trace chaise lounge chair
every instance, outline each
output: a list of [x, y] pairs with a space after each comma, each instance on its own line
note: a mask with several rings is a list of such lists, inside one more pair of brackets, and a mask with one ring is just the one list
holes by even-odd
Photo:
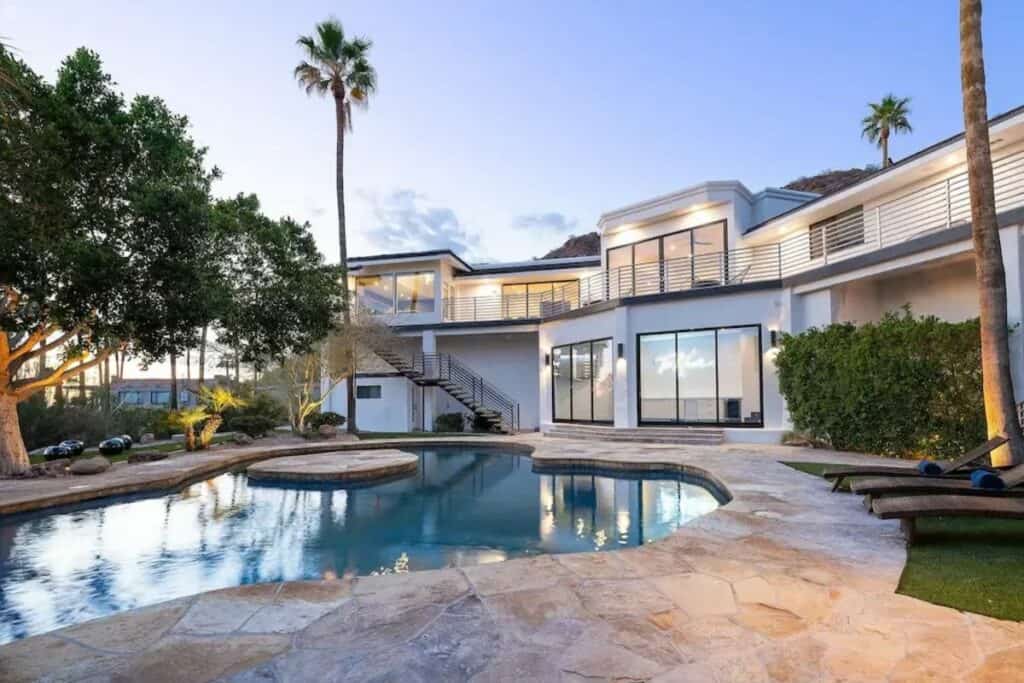
[[930, 477], [872, 477], [856, 480], [850, 485], [853, 493], [868, 496], [872, 502], [872, 508], [877, 499], [895, 496], [901, 497], [940, 494], [969, 497], [1007, 498], [1024, 497], [1024, 463], [1001, 471], [976, 470], [970, 478]]
[[871, 508], [873, 513], [881, 519], [899, 519], [907, 545], [912, 545], [916, 532], [916, 520], [921, 517], [972, 517], [1014, 519], [1024, 519], [1024, 498], [1016, 497], [945, 495], [916, 495], [881, 498], [874, 500]]
[[917, 467], [888, 465], [849, 466], [826, 470], [822, 475], [827, 479], [834, 479], [832, 491], [836, 491], [847, 477], [915, 477], [919, 478], [936, 477], [947, 477], [954, 474], [964, 474], [963, 470], [973, 463], [1007, 442], [1004, 436], [996, 436], [957, 459], [946, 462], [933, 462], [929, 460], [920, 461]]

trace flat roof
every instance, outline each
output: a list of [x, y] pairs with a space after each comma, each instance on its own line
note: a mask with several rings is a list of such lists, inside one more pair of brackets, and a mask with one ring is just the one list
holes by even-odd
[[418, 258], [441, 257], [447, 256], [453, 259], [464, 268], [468, 270], [474, 269], [468, 263], [450, 249], [402, 252], [379, 254], [365, 256], [349, 257], [347, 261], [349, 265], [354, 264], [361, 265], [376, 262], [381, 262], [403, 260], [408, 260]]
[[354, 270], [360, 269], [363, 265], [439, 257], [451, 257], [466, 271], [465, 275], [490, 274], [549, 270], [600, 265], [601, 259], [600, 255], [546, 259], [539, 259], [517, 262], [502, 262], [470, 264], [449, 249], [391, 253], [348, 258], [348, 265]]

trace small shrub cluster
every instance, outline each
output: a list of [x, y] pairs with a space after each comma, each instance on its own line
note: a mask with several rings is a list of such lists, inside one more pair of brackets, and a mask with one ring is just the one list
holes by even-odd
[[783, 337], [782, 347], [776, 359], [780, 388], [797, 431], [838, 449], [902, 457], [916, 456], [953, 457], [983, 442], [986, 434], [982, 390], [979, 325], [977, 320], [951, 324], [932, 317], [915, 318], [907, 308], [900, 313], [887, 314], [879, 323], [862, 325], [838, 324]]
[[464, 431], [465, 421], [463, 414], [456, 412], [444, 413], [436, 416], [434, 422], [434, 432], [460, 432]]
[[[286, 406], [267, 393], [256, 393], [250, 392], [242, 395], [244, 405], [226, 408], [223, 413], [224, 422], [219, 431], [240, 431], [254, 437], [272, 430], [278, 426], [288, 422], [288, 414]], [[250, 433], [247, 429], [254, 429], [258, 434]]]
[[340, 427], [344, 425], [346, 420], [344, 416], [332, 411], [324, 411], [326, 412], [314, 413], [309, 417], [308, 422], [310, 429], [317, 430], [323, 425], [331, 425], [336, 427]]
[[108, 413], [104, 410], [101, 399], [92, 399], [84, 401], [60, 401], [48, 406], [45, 401], [44, 395], [40, 393], [19, 404], [18, 411], [22, 434], [27, 448], [31, 450], [59, 443], [67, 439], [78, 439], [91, 446], [113, 434], [128, 434], [138, 441], [144, 433], [151, 432], [158, 438], [169, 438], [171, 433], [170, 412], [166, 410], [129, 407], [121, 407]]

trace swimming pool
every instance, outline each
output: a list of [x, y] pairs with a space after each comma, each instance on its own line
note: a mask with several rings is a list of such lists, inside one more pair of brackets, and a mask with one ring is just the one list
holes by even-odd
[[645, 473], [641, 476], [578, 469], [555, 472], [535, 471], [528, 455], [500, 450], [462, 447], [418, 449], [419, 467], [413, 476], [359, 487], [307, 487], [291, 484], [268, 485], [248, 480], [244, 472], [228, 472], [159, 497], [113, 499], [101, 504], [0, 518], [0, 644], [120, 611], [214, 589], [261, 582], [398, 572], [492, 562], [534, 554], [609, 550], [639, 545], [663, 537], [689, 521], [716, 508], [723, 496], [710, 485], [671, 474]]

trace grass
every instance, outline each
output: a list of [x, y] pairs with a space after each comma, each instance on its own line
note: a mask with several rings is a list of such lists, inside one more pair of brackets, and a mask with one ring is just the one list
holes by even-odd
[[381, 432], [361, 431], [357, 433], [360, 440], [386, 439], [418, 439], [436, 437], [461, 437], [484, 436], [492, 435], [488, 433], [472, 432]]
[[[1024, 521], [938, 517], [918, 519], [916, 540], [910, 550], [898, 588], [899, 593], [944, 606], [1006, 620], [1024, 621], [1024, 592], [1019, 590], [1020, 572], [1024, 564]], [[819, 477], [825, 469], [841, 466], [834, 464], [783, 462], [787, 466]]]
[[[126, 460], [132, 452], [147, 451], [155, 451], [171, 453], [184, 450], [184, 441], [177, 441], [179, 442], [165, 443], [153, 445], [134, 443], [132, 450], [126, 450], [117, 455], [106, 456], [108, 460], [114, 463]], [[212, 443], [216, 444], [230, 440], [233, 436], [224, 434], [214, 435]], [[41, 453], [30, 456], [30, 463], [35, 464], [45, 462], [44, 456]], [[99, 450], [95, 446], [85, 449], [82, 457], [99, 454]]]
[[[821, 477], [825, 470], [840, 466], [835, 464], [804, 462], [790, 462], [784, 461], [781, 463], [802, 472], [816, 476]], [[839, 490], [845, 492], [849, 492], [849, 481], [847, 478], [840, 487]]]

